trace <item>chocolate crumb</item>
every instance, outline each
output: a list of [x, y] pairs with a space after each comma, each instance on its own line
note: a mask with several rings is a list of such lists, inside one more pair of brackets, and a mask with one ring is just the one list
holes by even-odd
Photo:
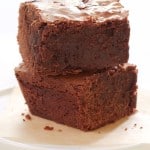
[[55, 1], [52, 2], [55, 3], [59, 3], [61, 2]]
[[26, 2], [29, 2], [27, 3], [37, 2], [37, 0], [30, 0]]
[[23, 122], [25, 122], [25, 119], [23, 119]]
[[66, 6], [64, 4], [60, 4], [60, 6]]
[[86, 3], [90, 0], [82, 0], [83, 3]]
[[62, 130], [60, 129], [58, 129], [58, 132], [62, 132]]
[[102, 132], [98, 131], [98, 135], [99, 134]]
[[28, 114], [26, 116], [25, 114], [25, 118], [28, 120], [31, 120], [31, 116]]
[[44, 130], [53, 130], [54, 128], [55, 127], [46, 126], [45, 125]]
[[140, 129], [143, 129], [143, 127], [140, 127]]
[[134, 124], [134, 127], [138, 126], [136, 125], [138, 124]]
[[126, 128], [123, 130], [127, 131], [129, 129]]
[[26, 114], [22, 113], [20, 114], [23, 116]]

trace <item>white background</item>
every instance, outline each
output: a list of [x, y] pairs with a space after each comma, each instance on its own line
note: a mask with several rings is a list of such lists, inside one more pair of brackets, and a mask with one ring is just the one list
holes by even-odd
[[[150, 1], [148, 0], [121, 0], [121, 1], [126, 7], [130, 12], [130, 18], [129, 16], [131, 28], [130, 47], [130, 57], [129, 62], [136, 64], [138, 66], [139, 72], [138, 80], [139, 88], [143, 88], [150, 89]], [[3, 89], [14, 86], [17, 84], [14, 74], [14, 67], [18, 65], [21, 61], [21, 60], [16, 39], [17, 31], [17, 24], [19, 4], [22, 0], [12, 0], [8, 1], [1, 1], [0, 6], [0, 61], [0, 90]]]

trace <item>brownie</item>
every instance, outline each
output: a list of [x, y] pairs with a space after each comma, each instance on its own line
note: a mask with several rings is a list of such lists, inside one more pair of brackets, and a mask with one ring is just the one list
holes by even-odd
[[25, 2], [21, 4], [19, 14], [19, 23], [18, 40], [20, 48], [20, 52], [23, 58], [24, 63], [25, 63], [29, 70], [35, 74], [60, 75], [73, 74], [77, 74], [81, 72], [95, 72], [101, 69], [114, 66], [128, 61], [129, 52], [129, 48], [128, 44], [130, 31], [128, 17], [128, 13], [120, 3], [116, 0], [88, 0], [84, 1], [78, 0], [74, 1], [70, 0], [39, 0], [37, 1]]
[[28, 68], [23, 64], [15, 69], [16, 76], [25, 99], [27, 103], [32, 114], [64, 124], [70, 126], [86, 131], [96, 129], [107, 124], [115, 121], [125, 116], [131, 115], [136, 107], [137, 89], [136, 83], [137, 81], [137, 71], [136, 66], [128, 64], [120, 65], [106, 69], [104, 69], [99, 72], [93, 74], [84, 72], [76, 75], [56, 76], [36, 76], [30, 72]]

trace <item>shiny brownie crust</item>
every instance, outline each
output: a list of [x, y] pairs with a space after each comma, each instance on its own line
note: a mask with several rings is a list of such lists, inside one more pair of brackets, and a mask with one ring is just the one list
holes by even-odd
[[21, 5], [20, 8], [18, 39], [20, 48], [20, 52], [24, 61], [30, 70], [36, 74], [59, 75], [65, 75], [69, 73], [72, 74], [77, 74], [84, 71], [89, 72], [95, 72], [101, 69], [114, 66], [128, 61], [129, 53], [129, 48], [128, 44], [130, 31], [129, 24], [127, 17], [120, 20], [118, 19], [107, 20], [103, 22], [96, 22], [91, 19], [84, 21], [62, 20], [58, 20], [51, 22], [44, 20], [43, 19], [40, 14], [40, 10], [35, 7], [31, 2], [26, 2]]

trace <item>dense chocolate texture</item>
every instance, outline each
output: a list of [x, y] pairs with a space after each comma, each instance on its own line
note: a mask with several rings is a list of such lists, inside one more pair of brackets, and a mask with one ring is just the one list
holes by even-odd
[[42, 1], [38, 1], [28, 2], [23, 3], [20, 7], [19, 26], [18, 39], [21, 53], [23, 60], [31, 71], [36, 74], [58, 75], [63, 74], [69, 74], [67, 73], [75, 74], [86, 71], [87, 72], [96, 71], [105, 68], [117, 65], [128, 61], [128, 52], [129, 48], [128, 44], [129, 38], [129, 31], [130, 31], [128, 19], [128, 13], [121, 5], [117, 0], [91, 0], [82, 2], [81, 0], [72, 1], [70, 0], [46, 0]]
[[136, 95], [137, 86], [136, 88], [137, 76], [137, 71], [135, 66], [131, 65], [125, 65], [103, 70], [100, 72], [95, 74], [87, 73], [81, 73], [77, 75], [61, 76], [46, 76], [48, 77], [40, 76], [35, 76], [31, 74], [27, 68], [23, 65], [22, 65], [14, 70], [24, 96], [31, 112], [35, 115], [58, 122], [63, 124], [81, 129], [86, 131], [95, 129], [117, 120], [125, 116], [129, 115], [133, 113], [136, 106], [136, 100], [137, 94]]

